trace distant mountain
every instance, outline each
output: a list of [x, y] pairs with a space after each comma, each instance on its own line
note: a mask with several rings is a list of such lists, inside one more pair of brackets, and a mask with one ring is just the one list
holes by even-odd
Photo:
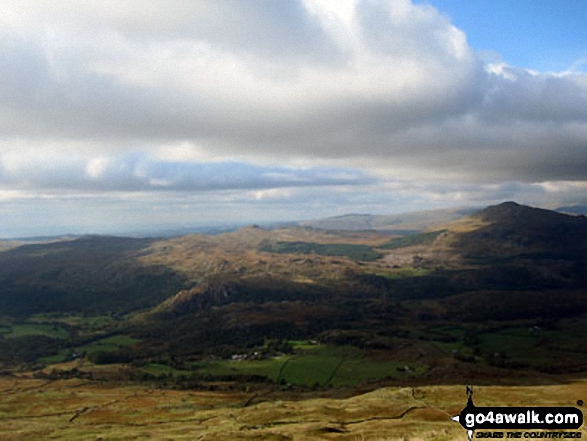
[[328, 230], [367, 230], [374, 229], [373, 226], [374, 215], [366, 214], [348, 214], [316, 220], [302, 221], [299, 225]]
[[73, 240], [84, 236], [80, 235], [66, 234], [68, 235], [46, 236], [41, 236], [21, 237], [10, 239], [11, 241], [23, 243], [27, 244], [40, 243], [46, 243]]
[[412, 212], [395, 215], [349, 214], [345, 215], [316, 220], [311, 220], [300, 222], [300, 225], [327, 230], [337, 230], [341, 231], [356, 230], [372, 230], [396, 232], [400, 234], [425, 230], [425, 229], [452, 221], [475, 212], [479, 208], [472, 208], [447, 209], [443, 209], [417, 212]]
[[555, 209], [559, 212], [566, 213], [580, 215], [586, 215], [587, 213], [587, 205], [565, 205], [567, 206], [562, 206]]
[[[153, 307], [183, 290], [203, 299], [215, 291], [216, 284], [230, 284], [228, 302], [238, 299], [255, 299], [255, 293], [264, 299], [298, 300], [331, 291], [335, 286], [342, 291], [355, 284], [362, 273], [378, 273], [395, 267], [459, 269], [463, 264], [491, 264], [495, 271], [509, 271], [512, 265], [523, 266], [542, 276], [538, 280], [579, 280], [580, 266], [587, 256], [587, 219], [509, 202], [464, 215], [469, 210], [441, 210], [395, 216], [350, 215], [331, 218], [313, 223], [330, 228], [326, 230], [303, 227], [278, 228], [270, 230], [253, 226], [215, 236], [191, 235], [165, 239], [139, 239], [97, 236], [69, 237], [47, 243], [24, 244], [6, 243], [3, 252], [0, 246], [0, 310], [9, 315], [25, 315], [49, 311], [81, 311], [96, 313], [128, 311]], [[430, 231], [397, 238], [395, 227], [419, 232], [426, 225]], [[202, 305], [217, 304], [219, 297], [213, 296]], [[443, 224], [432, 228], [433, 220]]]

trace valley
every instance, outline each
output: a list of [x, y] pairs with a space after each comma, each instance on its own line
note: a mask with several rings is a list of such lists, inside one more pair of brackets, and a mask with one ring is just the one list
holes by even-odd
[[[20, 434], [5, 439], [26, 439], [27, 430], [46, 430], [47, 438], [78, 439], [131, 439], [131, 431], [147, 425], [174, 433], [172, 439], [209, 439], [224, 430], [236, 439], [403, 439], [403, 434], [418, 434], [410, 439], [451, 439], [463, 429], [445, 418], [465, 405], [464, 385], [473, 384], [488, 391], [487, 400], [505, 389], [521, 393], [533, 402], [561, 402], [548, 390], [582, 391], [587, 364], [587, 219], [507, 202], [405, 234], [375, 230], [329, 230], [308, 226], [265, 229], [255, 225], [215, 236], [196, 235], [159, 239], [138, 239], [92, 236], [30, 244], [12, 244], [0, 253], [0, 365], [3, 396], [0, 406], [0, 419]], [[32, 393], [42, 401], [54, 396], [53, 406], [62, 401], [63, 413], [32, 406], [14, 407], [11, 400], [29, 402]], [[146, 423], [147, 403], [171, 401]], [[567, 406], [585, 397], [572, 393]], [[129, 414], [115, 411], [125, 401]], [[225, 417], [229, 413], [239, 413], [238, 421]], [[75, 427], [85, 424], [83, 438]], [[385, 434], [393, 427], [394, 438]], [[30, 419], [35, 426], [22, 425]]]

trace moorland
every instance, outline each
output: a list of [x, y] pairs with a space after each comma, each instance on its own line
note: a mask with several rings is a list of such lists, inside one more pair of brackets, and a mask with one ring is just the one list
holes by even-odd
[[152, 429], [154, 439], [290, 439], [400, 439], [412, 433], [423, 439], [451, 439], [461, 433], [447, 417], [463, 408], [465, 383], [485, 389], [487, 401], [513, 401], [507, 390], [532, 403], [574, 404], [584, 389], [583, 377], [587, 369], [587, 218], [507, 202], [471, 213], [454, 213], [437, 224], [413, 221], [413, 227], [383, 228], [356, 228], [328, 229], [326, 224], [265, 228], [254, 225], [224, 234], [141, 239], [97, 236], [70, 237], [39, 243], [4, 242], [0, 252], [0, 359], [2, 398], [0, 405], [0, 439], [29, 439], [35, 429], [39, 439], [140, 439]]

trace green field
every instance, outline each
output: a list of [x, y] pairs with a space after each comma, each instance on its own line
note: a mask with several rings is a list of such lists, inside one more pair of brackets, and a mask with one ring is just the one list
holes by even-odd
[[179, 369], [175, 369], [167, 365], [158, 363], [151, 363], [141, 368], [142, 372], [155, 376], [168, 375], [175, 376], [184, 375], [188, 375], [192, 373], [192, 371], [188, 370]]
[[[356, 386], [362, 382], [421, 375], [426, 371], [426, 366], [412, 363], [404, 363], [400, 361], [379, 361], [368, 358], [363, 351], [357, 348], [348, 346], [313, 345], [305, 347], [301, 352], [298, 345], [296, 354], [251, 361], [230, 361], [226, 360], [210, 362], [199, 362], [192, 365], [200, 374], [214, 376], [243, 375], [250, 375], [263, 376], [276, 383], [308, 387], [337, 387]], [[408, 370], [404, 369], [408, 364]]]
[[72, 348], [68, 348], [62, 349], [56, 354], [39, 358], [38, 361], [44, 364], [51, 364], [60, 363], [71, 360], [74, 356], [78, 357], [85, 354], [86, 356], [99, 353], [114, 352], [122, 348], [130, 346], [139, 343], [141, 340], [124, 335], [116, 335], [94, 341], [85, 345]]
[[57, 339], [67, 339], [70, 337], [70, 333], [64, 328], [55, 324], [46, 324], [25, 323], [21, 324], [16, 324], [9, 328], [2, 328], [2, 334], [7, 338], [17, 338], [29, 336], [44, 336]]
[[343, 256], [354, 260], [371, 261], [381, 258], [381, 254], [375, 251], [372, 247], [367, 245], [347, 244], [324, 244], [312, 242], [303, 242], [299, 241], [293, 242], [284, 242], [267, 243], [259, 246], [259, 251], [287, 254], [315, 254], [329, 256]]
[[140, 340], [124, 335], [116, 335], [97, 340], [83, 346], [77, 347], [76, 350], [80, 352], [85, 352], [86, 354], [90, 354], [100, 352], [106, 352], [115, 351], [122, 347], [126, 347], [131, 346], [140, 342]]
[[42, 314], [35, 314], [28, 318], [27, 322], [36, 323], [58, 323], [81, 328], [88, 331], [91, 330], [97, 330], [106, 328], [112, 325], [116, 320], [108, 315], [103, 315], [87, 316], [75, 314], [49, 313], [44, 313]]
[[209, 362], [201, 362], [193, 363], [192, 367], [196, 369], [198, 373], [203, 375], [216, 376], [241, 375], [258, 375], [266, 377], [272, 381], [276, 381], [280, 370], [283, 364], [292, 357], [284, 356], [282, 357], [263, 360], [245, 361], [233, 361], [225, 360]]
[[508, 328], [495, 332], [479, 334], [479, 346], [482, 352], [491, 357], [491, 355], [505, 357], [513, 361], [526, 363], [537, 366], [546, 365], [555, 359], [556, 346], [540, 344], [549, 332], [533, 332], [529, 327], [519, 327], [517, 328]]
[[72, 351], [68, 349], [61, 349], [57, 354], [49, 356], [39, 358], [37, 362], [48, 365], [60, 363], [71, 360]]

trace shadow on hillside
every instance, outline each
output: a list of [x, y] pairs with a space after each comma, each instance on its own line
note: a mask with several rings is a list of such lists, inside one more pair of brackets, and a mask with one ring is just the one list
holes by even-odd
[[88, 236], [75, 240], [44, 244], [25, 245], [0, 253], [0, 308], [3, 314], [19, 317], [48, 312], [71, 312], [88, 314], [121, 313], [154, 306], [175, 293], [185, 285], [185, 279], [169, 269], [161, 266], [146, 266], [138, 261], [142, 251], [151, 244], [154, 240], [95, 236]]

